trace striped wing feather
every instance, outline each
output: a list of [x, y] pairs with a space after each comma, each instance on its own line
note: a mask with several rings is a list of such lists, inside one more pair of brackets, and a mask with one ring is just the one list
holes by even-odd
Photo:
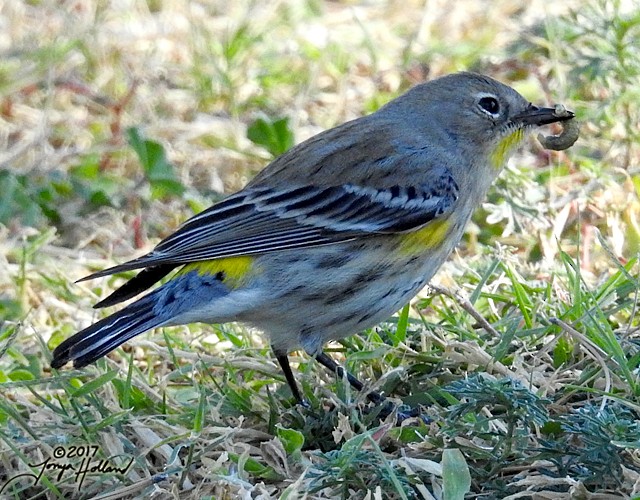
[[159, 243], [152, 252], [135, 260], [95, 273], [82, 279], [91, 279], [119, 272], [152, 266], [173, 265], [233, 256], [262, 254], [279, 250], [319, 246], [376, 234], [388, 234], [412, 231], [451, 211], [457, 198], [457, 186], [451, 177], [440, 177], [438, 182], [429, 186], [393, 186], [382, 190], [351, 185], [322, 187], [312, 186], [294, 186], [276, 190], [265, 187], [256, 187], [243, 190], [193, 217], [174, 233]]

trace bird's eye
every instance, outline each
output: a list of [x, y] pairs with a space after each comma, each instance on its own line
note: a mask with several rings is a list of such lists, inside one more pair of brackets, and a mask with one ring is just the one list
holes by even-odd
[[495, 97], [486, 96], [479, 99], [478, 103], [482, 109], [492, 115], [498, 114], [500, 107], [498, 100]]

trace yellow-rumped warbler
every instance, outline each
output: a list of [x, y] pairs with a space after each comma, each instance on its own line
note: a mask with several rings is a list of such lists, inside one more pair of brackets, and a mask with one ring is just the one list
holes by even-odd
[[[323, 343], [364, 330], [391, 316], [425, 286], [461, 238], [465, 226], [515, 147], [521, 143], [528, 128], [573, 119], [571, 111], [536, 107], [511, 88], [486, 76], [461, 72], [418, 85], [374, 113], [316, 135], [276, 159], [239, 192], [195, 216], [142, 257], [82, 278], [91, 279], [133, 269], [142, 271], [94, 307], [111, 306], [141, 293], [179, 267], [174, 276], [156, 290], [62, 342], [54, 351], [52, 367], [57, 368], [72, 360], [77, 368], [91, 363], [140, 333], [156, 327], [196, 322], [219, 323], [234, 321], [249, 323], [267, 333], [274, 353], [297, 400], [303, 401], [287, 359], [288, 352], [301, 348], [335, 373], [343, 372], [322, 350]], [[348, 377], [356, 389], [363, 387], [355, 378]]]

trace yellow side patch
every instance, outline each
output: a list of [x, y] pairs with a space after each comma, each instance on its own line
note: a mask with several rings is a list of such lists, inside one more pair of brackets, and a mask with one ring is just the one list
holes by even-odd
[[499, 141], [494, 151], [491, 155], [490, 159], [492, 167], [497, 170], [503, 167], [512, 151], [523, 141], [525, 134], [523, 129], [516, 129]]
[[191, 271], [195, 271], [202, 276], [208, 275], [217, 276], [223, 283], [232, 288], [236, 288], [245, 284], [252, 273], [254, 261], [254, 257], [244, 256], [238, 256], [191, 263], [186, 265], [179, 271], [178, 275], [185, 274]]
[[408, 233], [404, 235], [402, 241], [400, 249], [404, 252], [412, 254], [415, 253], [420, 253], [426, 250], [434, 248], [440, 245], [444, 240], [450, 227], [450, 222], [446, 218], [429, 223], [425, 227], [414, 232]]

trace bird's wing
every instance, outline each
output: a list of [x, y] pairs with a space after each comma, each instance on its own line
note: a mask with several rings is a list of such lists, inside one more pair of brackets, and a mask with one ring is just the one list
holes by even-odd
[[261, 254], [281, 250], [327, 245], [369, 235], [410, 232], [452, 212], [458, 196], [458, 187], [447, 168], [437, 168], [430, 183], [420, 185], [395, 185], [379, 189], [349, 184], [334, 186], [296, 185], [273, 187], [262, 184], [250, 186], [191, 218], [174, 233], [159, 243], [152, 252], [135, 260], [95, 273], [81, 280], [91, 279], [119, 272], [152, 266], [174, 265], [226, 257]]

